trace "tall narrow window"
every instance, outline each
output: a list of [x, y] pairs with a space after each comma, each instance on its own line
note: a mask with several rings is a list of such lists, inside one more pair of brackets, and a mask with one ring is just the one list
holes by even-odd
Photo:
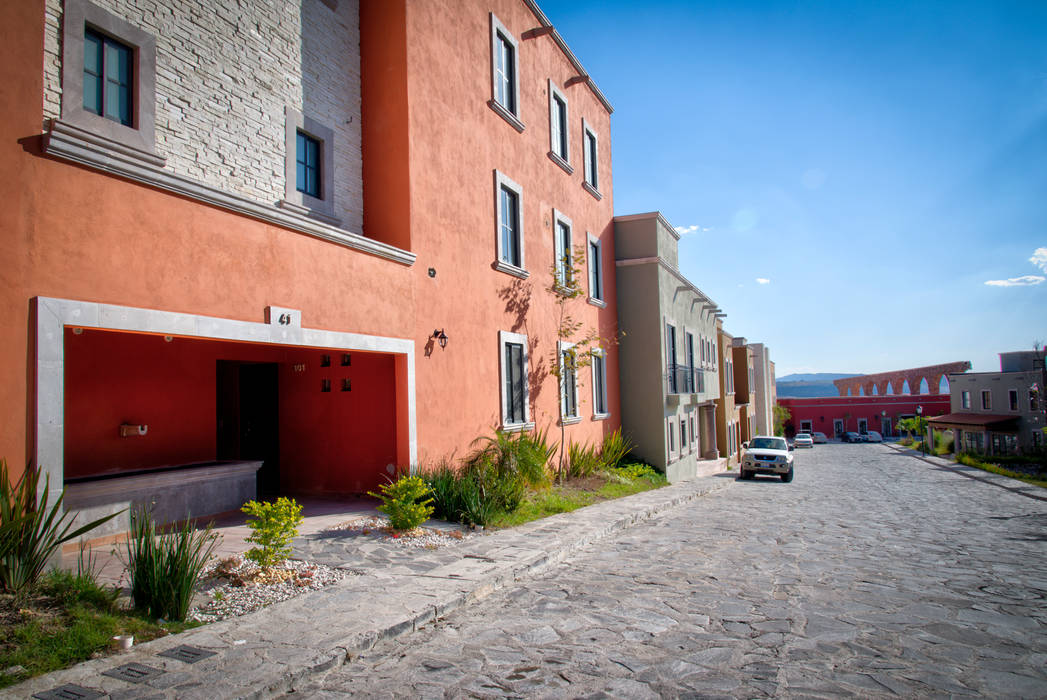
[[961, 391], [961, 407], [965, 409], [971, 409], [971, 397], [969, 391]]
[[506, 389], [506, 408], [505, 423], [510, 424], [516, 424], [525, 422], [524, 407], [524, 376], [523, 345], [519, 343], [505, 343]]
[[983, 390], [981, 393], [981, 402], [983, 410], [991, 410], [991, 391], [987, 390]]
[[530, 427], [528, 412], [528, 377], [527, 372], [528, 354], [527, 337], [519, 334], [501, 331], [499, 336], [502, 376], [501, 396], [503, 429], [526, 429]]
[[87, 28], [84, 37], [83, 108], [88, 111], [126, 126], [133, 126], [133, 66], [134, 52], [129, 46]]
[[606, 361], [605, 356], [602, 350], [594, 350], [592, 356], [593, 394], [593, 411], [595, 417], [602, 417], [608, 414], [607, 392], [606, 379]]
[[1009, 408], [1011, 411], [1015, 411], [1019, 410], [1018, 390], [1009, 390]]
[[519, 195], [507, 187], [503, 185], [500, 189], [501, 237], [501, 259], [505, 262], [516, 267], [521, 267], [520, 248], [519, 209]]
[[560, 354], [562, 391], [561, 398], [561, 414], [563, 418], [576, 418], [578, 414], [577, 393], [577, 368], [575, 352], [570, 346], [562, 345]]
[[695, 368], [695, 360], [694, 339], [693, 334], [689, 333], [685, 333], [685, 350], [687, 354], [687, 366], [685, 382], [688, 385], [684, 388], [690, 392], [694, 391], [694, 384], [693, 380]]
[[1034, 389], [1030, 389], [1028, 393], [1029, 405], [1029, 410], [1034, 412], [1038, 410], [1039, 401], [1038, 398], [1038, 390]]
[[604, 297], [603, 292], [603, 287], [602, 248], [600, 242], [590, 235], [588, 239], [589, 283], [589, 300], [595, 302], [602, 302]]
[[573, 286], [575, 282], [573, 278], [572, 241], [572, 221], [554, 209], [553, 213], [555, 234], [554, 248], [556, 257], [555, 264], [557, 285], [565, 289]]
[[566, 98], [551, 79], [547, 82], [550, 99], [550, 154], [557, 163], [570, 173], [569, 160], [568, 105]]
[[593, 195], [598, 195], [599, 186], [598, 165], [598, 147], [596, 133], [583, 121], [583, 136], [584, 174], [584, 183]]
[[496, 46], [497, 50], [496, 61], [496, 89], [495, 98], [498, 103], [511, 113], [516, 114], [516, 96], [514, 88], [516, 67], [516, 61], [515, 48], [508, 38], [500, 32], [496, 32]]
[[676, 330], [674, 326], [670, 324], [666, 324], [666, 354], [668, 381], [669, 393], [678, 393], [678, 388], [676, 368], [677, 363], [676, 346]]
[[296, 190], [318, 199], [322, 198], [321, 171], [321, 141], [299, 130], [296, 137]]

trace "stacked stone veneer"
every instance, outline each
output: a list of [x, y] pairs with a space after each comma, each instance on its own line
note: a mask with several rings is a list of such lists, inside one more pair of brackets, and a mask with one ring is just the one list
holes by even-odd
[[[156, 151], [166, 159], [166, 169], [223, 190], [275, 205], [285, 194], [285, 107], [290, 106], [334, 130], [334, 211], [344, 229], [362, 232], [361, 108], [358, 0], [116, 0], [94, 0], [94, 4], [156, 36]], [[47, 0], [44, 70], [43, 117], [58, 118], [61, 113], [61, 38], [62, 0]]]

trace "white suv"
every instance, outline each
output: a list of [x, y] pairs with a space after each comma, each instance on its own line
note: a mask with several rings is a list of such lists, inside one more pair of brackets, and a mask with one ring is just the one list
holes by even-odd
[[779, 475], [783, 482], [791, 482], [793, 475], [793, 455], [789, 453], [791, 449], [784, 438], [771, 436], [757, 436], [745, 444], [740, 471], [740, 479], [749, 479], [754, 474], [762, 474]]

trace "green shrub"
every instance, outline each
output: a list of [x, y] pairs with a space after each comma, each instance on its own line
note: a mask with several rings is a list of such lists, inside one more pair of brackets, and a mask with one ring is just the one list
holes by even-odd
[[587, 477], [602, 469], [604, 465], [599, 452], [596, 448], [588, 444], [570, 443], [568, 447], [568, 473], [571, 478]]
[[246, 525], [253, 531], [246, 541], [261, 545], [245, 552], [244, 556], [266, 570], [286, 560], [292, 553], [291, 543], [298, 533], [297, 528], [303, 521], [302, 508], [294, 499], [280, 497], [274, 502], [264, 502], [250, 501], [242, 506], [241, 511], [255, 518], [246, 520]]
[[40, 488], [40, 470], [29, 465], [16, 484], [11, 483], [6, 460], [0, 460], [0, 590], [15, 594], [19, 599], [37, 583], [48, 562], [64, 543], [84, 534], [119, 514], [115, 513], [98, 519], [73, 530], [74, 513], [63, 513], [64, 488], [52, 506], [48, 507], [49, 475], [44, 478], [43, 489]]
[[631, 479], [643, 479], [653, 483], [660, 479], [665, 479], [662, 475], [649, 465], [641, 463], [630, 463], [617, 468], [618, 472]]
[[630, 453], [635, 446], [630, 440], [622, 435], [621, 427], [606, 436], [605, 435], [601, 450], [601, 460], [606, 468], [614, 468], [619, 466], [624, 458]]
[[462, 510], [461, 503], [461, 488], [458, 483], [460, 478], [459, 473], [449, 460], [444, 460], [436, 467], [426, 472], [422, 477], [430, 488], [434, 516], [449, 521], [455, 521], [460, 519]]
[[180, 527], [174, 526], [168, 531], [158, 529], [149, 511], [137, 508], [131, 515], [131, 527], [126, 546], [127, 566], [131, 582], [131, 596], [135, 607], [148, 612], [151, 617], [180, 621], [185, 619], [200, 572], [217, 545], [217, 537], [210, 523], [203, 532], [197, 532], [189, 518]]
[[379, 486], [382, 494], [368, 493], [384, 502], [377, 509], [389, 516], [391, 527], [395, 530], [410, 530], [424, 523], [435, 510], [430, 504], [434, 501], [430, 496], [430, 486], [419, 476], [402, 476], [397, 481]]

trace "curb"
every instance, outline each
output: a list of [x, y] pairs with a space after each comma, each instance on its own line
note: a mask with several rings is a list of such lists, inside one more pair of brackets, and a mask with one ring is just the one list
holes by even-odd
[[896, 447], [892, 445], [899, 453], [909, 456], [938, 468], [947, 470], [965, 477], [1004, 489], [1024, 497], [1041, 501], [1047, 501], [1047, 496], [1038, 495], [1040, 488], [1017, 479], [954, 462], [941, 457], [925, 455], [905, 447]]
[[[381, 570], [347, 578], [334, 585], [250, 613], [145, 643], [128, 653], [87, 661], [71, 668], [46, 674], [0, 691], [0, 698], [23, 698], [70, 683], [124, 698], [267, 698], [293, 691], [299, 681], [334, 669], [385, 640], [397, 638], [566, 560], [571, 554], [594, 543], [734, 483], [732, 477], [712, 476], [683, 482], [541, 519], [470, 541], [454, 563], [421, 573], [384, 575]], [[136, 686], [100, 675], [129, 661], [162, 669], [165, 674]], [[184, 643], [219, 653], [198, 668], [156, 655]]]

